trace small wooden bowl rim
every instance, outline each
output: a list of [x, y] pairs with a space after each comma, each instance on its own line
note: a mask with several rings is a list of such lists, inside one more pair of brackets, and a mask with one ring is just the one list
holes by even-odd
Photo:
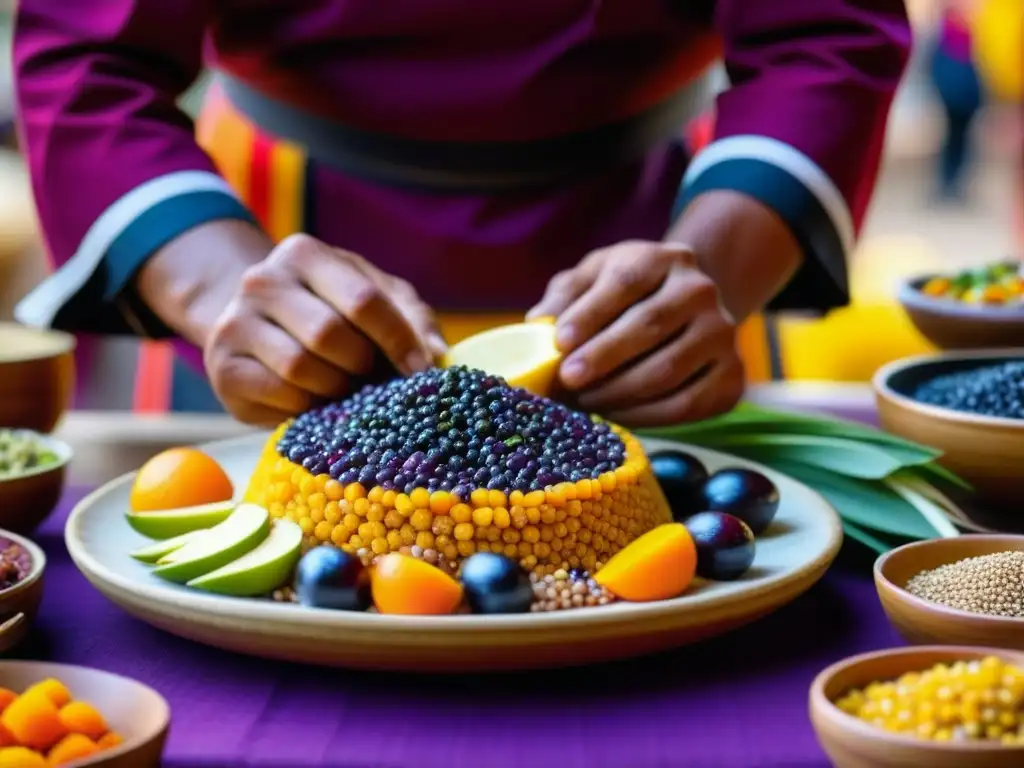
[[[994, 656], [1018, 665], [1024, 665], [1024, 654], [1010, 650], [977, 646], [956, 646], [933, 645], [890, 648], [851, 656], [840, 660], [821, 671], [812, 682], [810, 690], [811, 704], [821, 716], [830, 720], [838, 727], [862, 740], [890, 742], [928, 753], [957, 753], [972, 754], [993, 752], [1020, 753], [1024, 756], [1024, 745], [1007, 745], [977, 741], [969, 742], [934, 742], [908, 735], [889, 732], [846, 713], [839, 709], [834, 702], [825, 696], [825, 689], [831, 679], [841, 672], [882, 658], [905, 656], [909, 659], [933, 653], [949, 657], [950, 661], [978, 656]], [[909, 665], [905, 671], [924, 671]]]
[[968, 304], [951, 299], [929, 296], [922, 291], [920, 286], [932, 278], [943, 277], [937, 273], [908, 279], [900, 284], [897, 291], [897, 299], [905, 307], [930, 312], [937, 315], [968, 320], [989, 322], [995, 324], [1024, 322], [1024, 301], [1018, 305], [1000, 306]]
[[[983, 624], [1008, 628], [1016, 628], [1024, 635], [1024, 618], [1018, 618], [975, 613], [961, 610], [915, 596], [904, 587], [893, 582], [885, 574], [886, 566], [895, 559], [903, 556], [908, 552], [939, 546], [946, 539], [932, 539], [905, 544], [879, 556], [876, 560], [873, 569], [875, 584], [882, 584], [895, 592], [901, 600], [920, 609], [945, 616], [951, 620], [969, 621], [974, 624]], [[1024, 536], [1009, 534], [970, 534], [970, 540], [998, 545], [1003, 542], [1024, 543]], [[997, 552], [1003, 550], [993, 550], [993, 554]]]
[[31, 569], [24, 579], [13, 585], [0, 591], [0, 605], [12, 597], [28, 589], [41, 578], [45, 570], [47, 562], [46, 556], [43, 550], [28, 538], [4, 529], [0, 529], [0, 537], [6, 538], [19, 545], [27, 551], [31, 559]]
[[939, 363], [969, 360], [982, 363], [986, 360], [1006, 358], [1019, 358], [1024, 362], [1024, 353], [1020, 349], [1002, 348], [970, 351], [963, 351], [918, 355], [891, 362], [878, 369], [872, 379], [872, 386], [877, 395], [890, 401], [904, 409], [943, 422], [1021, 432], [1024, 438], [1024, 419], [1019, 419], [972, 414], [922, 403], [898, 392], [889, 385], [891, 378], [901, 372], [917, 367]]
[[[97, 763], [130, 754], [149, 742], [160, 733], [168, 729], [171, 718], [170, 706], [164, 697], [156, 690], [138, 680], [97, 668], [41, 661], [0, 660], [0, 672], [6, 667], [15, 667], [21, 665], [29, 665], [47, 668], [47, 676], [60, 680], [66, 679], [68, 670], [83, 670], [117, 680], [119, 684], [135, 687], [145, 692], [155, 703], [160, 725], [150, 733], [142, 734], [125, 740], [122, 744], [87, 758], [83, 758], [69, 763], [69, 768], [86, 768]], [[84, 701], [90, 699], [87, 691], [79, 697]]]
[[31, 468], [27, 471], [17, 475], [0, 477], [0, 490], [6, 482], [11, 483], [33, 477], [42, 476], [52, 472], [56, 472], [66, 467], [74, 459], [74, 451], [69, 444], [50, 435], [37, 432], [33, 430], [19, 428], [11, 430], [16, 434], [29, 436], [45, 448], [55, 454], [57, 458], [56, 462]]
[[28, 351], [17, 356], [7, 357], [0, 355], [0, 366], [22, 363], [32, 361], [51, 359], [73, 352], [77, 345], [77, 340], [73, 335], [65, 332], [50, 329], [34, 328], [16, 323], [0, 322], [0, 336], [5, 332], [21, 333], [46, 337], [55, 342], [53, 349], [40, 349], [34, 352]]

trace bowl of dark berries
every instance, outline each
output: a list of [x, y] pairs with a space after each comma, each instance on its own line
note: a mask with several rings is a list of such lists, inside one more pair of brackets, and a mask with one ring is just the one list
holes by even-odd
[[941, 464], [972, 486], [977, 501], [990, 510], [998, 510], [1000, 515], [1016, 515], [1010, 527], [1020, 527], [1020, 501], [1024, 496], [1024, 351], [998, 350], [954, 353], [909, 358], [887, 365], [876, 373], [873, 382], [881, 426], [892, 434], [942, 451]]
[[66, 468], [72, 457], [72, 449], [67, 444], [52, 437], [27, 430], [7, 429], [0, 427], [0, 526], [21, 533], [28, 533], [35, 529], [56, 507], [63, 492]]
[[1007, 261], [946, 275], [932, 275], [914, 278], [904, 283], [898, 293], [898, 299], [912, 322], [921, 334], [941, 349], [976, 349], [1024, 345], [1024, 266], [1017, 262]]
[[45, 553], [31, 541], [15, 533], [0, 529], [0, 654], [17, 645], [24, 637], [38, 610], [43, 592], [43, 576], [46, 564]]

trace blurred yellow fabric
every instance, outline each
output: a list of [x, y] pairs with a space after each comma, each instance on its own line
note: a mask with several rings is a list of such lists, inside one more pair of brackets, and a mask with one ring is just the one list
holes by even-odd
[[974, 56], [980, 75], [988, 90], [998, 99], [1011, 102], [1024, 101], [1024, 0], [981, 0], [973, 20]]

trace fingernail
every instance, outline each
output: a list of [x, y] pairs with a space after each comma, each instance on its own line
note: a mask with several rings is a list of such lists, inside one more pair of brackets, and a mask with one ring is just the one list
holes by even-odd
[[428, 342], [433, 350], [438, 354], [442, 354], [448, 350], [448, 343], [438, 334], [430, 334], [428, 337]]
[[582, 380], [586, 373], [586, 365], [583, 360], [571, 358], [563, 364], [561, 372], [563, 380], [568, 384], [577, 384]]
[[425, 355], [420, 350], [416, 350], [409, 353], [405, 359], [405, 364], [408, 370], [412, 372], [416, 372], [424, 370], [428, 367], [428, 361]]
[[560, 325], [556, 330], [555, 340], [557, 346], [561, 349], [570, 349], [574, 347], [576, 343], [577, 333], [575, 328], [570, 325]]

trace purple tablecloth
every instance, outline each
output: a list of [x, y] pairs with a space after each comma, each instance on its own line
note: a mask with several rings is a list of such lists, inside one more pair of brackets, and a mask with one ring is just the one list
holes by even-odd
[[834, 568], [816, 588], [776, 614], [722, 638], [654, 657], [585, 669], [502, 676], [442, 677], [343, 672], [241, 657], [173, 637], [131, 618], [95, 591], [77, 571], [65, 550], [62, 530], [67, 511], [83, 491], [69, 491], [60, 509], [35, 536], [49, 556], [45, 602], [33, 633], [18, 652], [21, 656], [97, 667], [141, 680], [161, 692], [172, 704], [173, 722], [166, 754], [165, 768], [318, 768], [467, 767], [570, 768], [685, 766], [689, 768], [828, 767], [807, 718], [807, 688], [818, 671], [843, 656], [900, 643], [879, 607], [869, 575], [870, 556], [849, 543]]

